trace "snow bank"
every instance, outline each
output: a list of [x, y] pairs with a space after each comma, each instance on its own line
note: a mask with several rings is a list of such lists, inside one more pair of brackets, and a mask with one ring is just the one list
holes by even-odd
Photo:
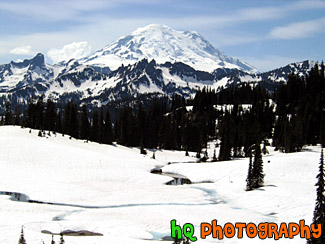
[[[62, 206], [11, 201], [8, 196], [0, 196], [1, 209], [0, 214], [1, 243], [13, 243], [18, 241], [21, 226], [24, 226], [25, 236], [28, 243], [50, 243], [51, 236], [40, 232], [44, 230], [55, 232], [66, 230], [86, 230], [103, 234], [95, 237], [64, 237], [67, 244], [82, 243], [161, 243], [159, 239], [170, 235], [170, 221], [175, 218], [180, 224], [191, 223], [197, 228], [195, 234], [198, 238], [200, 222], [210, 222], [216, 218], [219, 224], [240, 222], [297, 222], [301, 219], [305, 219], [307, 224], [311, 222], [316, 196], [315, 185], [320, 153], [320, 147], [308, 147], [302, 153], [286, 154], [275, 152], [269, 147], [270, 155], [264, 156], [265, 187], [251, 192], [245, 192], [248, 159], [242, 159], [226, 162], [204, 163], [195, 163], [194, 153], [190, 153], [190, 157], [185, 157], [185, 152], [160, 150], [155, 150], [156, 160], [150, 159], [154, 150], [148, 150], [148, 156], [141, 155], [138, 148], [128, 148], [118, 145], [104, 145], [72, 139], [58, 134], [45, 137], [37, 137], [38, 131], [9, 126], [1, 126], [0, 131], [0, 191], [8, 191], [24, 193], [34, 200], [67, 204]], [[159, 166], [165, 172], [179, 173], [186, 176], [193, 182], [210, 181], [214, 182], [174, 186], [164, 185], [172, 178], [165, 176], [151, 174], [150, 169]], [[260, 243], [260, 239], [249, 239], [245, 236], [243, 240], [233, 239], [218, 240], [209, 238], [203, 240], [199, 238], [196, 243]], [[276, 243], [305, 243], [305, 239], [295, 238], [293, 240], [281, 239]], [[266, 239], [263, 243], [274, 243], [274, 239]]]

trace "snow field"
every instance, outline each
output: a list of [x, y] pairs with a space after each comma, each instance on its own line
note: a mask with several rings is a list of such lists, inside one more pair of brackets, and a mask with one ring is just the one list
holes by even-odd
[[[190, 157], [185, 157], [185, 152], [161, 150], [149, 150], [147, 156], [140, 155], [138, 148], [129, 148], [118, 145], [105, 145], [77, 140], [58, 134], [46, 138], [37, 136], [38, 131], [11, 126], [1, 126], [0, 131], [0, 191], [22, 192], [34, 200], [70, 204], [65, 206], [19, 202], [9, 200], [9, 196], [0, 196], [0, 243], [13, 243], [18, 241], [21, 227], [23, 224], [27, 243], [50, 243], [51, 235], [41, 234], [41, 230], [48, 230], [56, 233], [65, 230], [87, 230], [104, 234], [103, 236], [87, 237], [65, 237], [66, 244], [83, 243], [161, 243], [160, 238], [170, 235], [170, 221], [175, 218], [179, 224], [192, 223], [195, 227], [195, 235], [198, 239], [197, 243], [261, 243], [258, 238], [250, 239], [245, 236], [240, 240], [236, 238], [219, 240], [208, 237], [204, 240], [200, 239], [199, 227], [201, 222], [210, 222], [216, 218], [219, 224], [242, 222], [257, 224], [261, 222], [298, 222], [304, 218], [307, 224], [311, 223], [316, 195], [315, 186], [320, 154], [320, 147], [308, 147], [302, 153], [286, 154], [275, 152], [269, 147], [270, 154], [263, 157], [265, 178], [265, 187], [251, 192], [245, 192], [248, 159], [239, 159], [226, 162], [204, 163], [195, 163], [195, 153], [190, 152]], [[214, 183], [200, 183], [188, 185], [172, 186], [164, 185], [171, 177], [151, 174], [150, 169], [163, 166], [162, 171], [186, 175], [193, 182], [210, 181]], [[282, 238], [276, 243], [306, 243], [304, 239], [297, 237], [291, 240]], [[266, 239], [262, 243], [275, 243], [274, 239]], [[209, 148], [209, 157], [213, 156], [213, 147]], [[155, 151], [156, 161], [150, 158]]]

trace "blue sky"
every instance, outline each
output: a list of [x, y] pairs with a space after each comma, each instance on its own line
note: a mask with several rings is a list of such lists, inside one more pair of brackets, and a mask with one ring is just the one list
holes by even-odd
[[154, 23], [167, 25], [178, 30], [193, 30], [198, 32], [216, 47], [221, 49], [226, 54], [238, 58], [249, 63], [261, 71], [270, 70], [292, 62], [310, 59], [316, 61], [322, 61], [325, 56], [325, 0], [262, 0], [144, 0], [9, 0], [0, 0], [0, 63], [7, 63], [14, 60], [29, 58], [39, 52], [45, 54], [49, 63], [59, 61], [60, 56], [67, 56], [72, 55], [79, 57], [96, 51], [120, 37], [128, 34], [139, 27]]

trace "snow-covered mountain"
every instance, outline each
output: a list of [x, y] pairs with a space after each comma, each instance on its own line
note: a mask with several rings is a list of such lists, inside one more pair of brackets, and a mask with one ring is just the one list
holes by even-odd
[[[289, 74], [293, 72], [304, 76], [315, 63], [310, 61], [295, 63], [266, 73], [251, 73], [255, 70], [250, 66], [240, 61], [224, 55], [221, 51], [215, 48], [196, 32], [176, 31], [166, 26], [160, 25], [150, 25], [135, 31], [130, 35], [122, 38], [87, 58], [80, 60], [73, 60], [53, 65], [47, 64], [43, 54], [38, 54], [32, 59], [0, 65], [0, 110], [4, 109], [6, 101], [10, 101], [14, 108], [16, 104], [26, 105], [30, 97], [44, 95], [64, 104], [69, 99], [95, 105], [104, 105], [112, 101], [119, 101], [127, 99], [142, 99], [145, 95], [149, 100], [153, 95], [170, 96], [176, 93], [188, 97], [194, 95], [197, 90], [206, 87], [216, 89], [240, 84], [244, 82], [254, 84], [259, 83], [271, 91], [280, 82], [285, 82]], [[205, 70], [213, 70], [211, 73]]]
[[82, 63], [104, 67], [109, 67], [113, 70], [118, 68], [122, 64], [126, 65], [135, 63], [145, 58], [149, 60], [154, 59], [157, 63], [162, 64], [166, 62], [181, 62], [190, 66], [196, 69], [211, 72], [218, 68], [224, 68], [239, 69], [248, 72], [256, 72], [255, 68], [244, 62], [225, 55], [221, 50], [217, 49], [199, 34], [193, 31], [177, 31], [165, 25], [152, 24], [136, 30], [129, 35], [120, 38], [116, 41], [91, 55], [79, 61]]
[[186, 97], [193, 96], [197, 90], [206, 87], [216, 89], [240, 84], [246, 82], [255, 84], [259, 83], [273, 92], [275, 86], [280, 82], [286, 80], [288, 75], [293, 72], [304, 76], [314, 64], [314, 62], [306, 61], [299, 63], [294, 63], [276, 70], [259, 74], [252, 74], [238, 69], [220, 68], [211, 73], [197, 70], [188, 65], [181, 62], [168, 62], [160, 64], [153, 60], [144, 59], [132, 64], [125, 66], [123, 65], [116, 70], [111, 71], [107, 68], [82, 64], [75, 60], [64, 63], [53, 65], [46, 64], [42, 54], [37, 54], [34, 58], [20, 62], [11, 62], [8, 64], [0, 65], [0, 106], [3, 110], [8, 99], [14, 106], [19, 103], [25, 106], [31, 96], [37, 97], [43, 94], [59, 102], [65, 103], [69, 99], [95, 105], [104, 105], [112, 101], [117, 101], [143, 98], [144, 95], [149, 98], [157, 95], [170, 97], [174, 94], [178, 94]]
[[248, 73], [241, 70], [235, 69], [220, 68], [212, 72], [212, 76], [213, 75], [217, 81], [218, 87], [222, 86], [227, 87], [231, 85], [239, 85], [243, 83], [258, 84], [267, 89], [271, 92], [273, 92], [275, 87], [282, 83], [287, 81], [289, 75], [293, 73], [302, 76], [306, 76], [310, 70], [317, 63], [309, 60], [304, 60], [306, 61], [292, 63], [283, 67], [278, 68], [273, 70], [261, 73], [255, 74]]
[[70, 95], [80, 88], [81, 84], [84, 84], [86, 80], [99, 80], [106, 76], [110, 71], [108, 67], [104, 68], [79, 64], [76, 60], [71, 60], [66, 63], [61, 63], [52, 65], [45, 62], [45, 58], [43, 54], [39, 53], [33, 59], [26, 59], [21, 62], [11, 62], [7, 64], [0, 65], [0, 107], [3, 108], [8, 99], [14, 106], [18, 103], [23, 105], [28, 103], [28, 99], [33, 96], [37, 97], [44, 94], [47, 97], [51, 96], [58, 101], [65, 93], [69, 93], [68, 98], [71, 98]]
[[0, 87], [1, 93], [12, 89], [18, 89], [30, 85], [37, 83], [40, 81], [45, 81], [54, 78], [54, 70], [45, 64], [44, 56], [41, 54], [37, 54], [34, 58], [29, 60], [25, 60], [22, 62], [14, 62], [12, 61], [8, 64], [0, 65]]

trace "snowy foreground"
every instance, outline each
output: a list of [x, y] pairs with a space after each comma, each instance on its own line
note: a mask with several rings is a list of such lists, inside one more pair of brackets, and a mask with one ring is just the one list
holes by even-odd
[[[188, 163], [195, 160], [194, 153], [185, 158], [185, 152], [169, 151], [156, 151], [156, 160], [151, 159], [152, 154], [150, 150], [147, 156], [139, 155], [139, 148], [128, 148], [117, 145], [111, 146], [71, 139], [60, 134], [52, 135], [48, 138], [37, 136], [38, 132], [11, 126], [0, 126], [0, 191], [25, 193], [32, 200], [66, 204], [65, 206], [12, 201], [9, 196], [0, 195], [0, 243], [17, 243], [23, 225], [27, 243], [50, 243], [51, 235], [40, 232], [45, 230], [56, 233], [66, 230], [86, 230], [103, 234], [103, 236], [65, 237], [66, 244], [135, 243], [162, 243], [161, 238], [170, 235], [170, 221], [175, 218], [179, 224], [192, 223], [195, 227], [195, 235], [198, 239], [196, 243], [307, 243], [298, 236], [293, 239], [267, 239], [262, 241], [258, 238], [250, 239], [244, 234], [243, 240], [235, 238], [219, 240], [209, 237], [205, 240], [201, 240], [199, 227], [201, 222], [210, 222], [216, 218], [219, 224], [242, 222], [252, 222], [257, 224], [261, 222], [298, 222], [304, 218], [307, 224], [311, 223], [316, 197], [315, 185], [320, 155], [320, 147], [307, 147], [302, 153], [286, 154], [275, 152], [269, 147], [270, 154], [264, 157], [265, 187], [251, 192], [245, 192], [248, 158], [225, 162], [205, 163]], [[162, 171], [185, 175], [193, 182], [213, 182], [176, 186], [164, 184], [172, 178], [149, 173], [151, 169], [158, 166], [163, 166]], [[57, 243], [60, 237], [54, 236]], [[163, 243], [172, 243], [170, 240]]]

